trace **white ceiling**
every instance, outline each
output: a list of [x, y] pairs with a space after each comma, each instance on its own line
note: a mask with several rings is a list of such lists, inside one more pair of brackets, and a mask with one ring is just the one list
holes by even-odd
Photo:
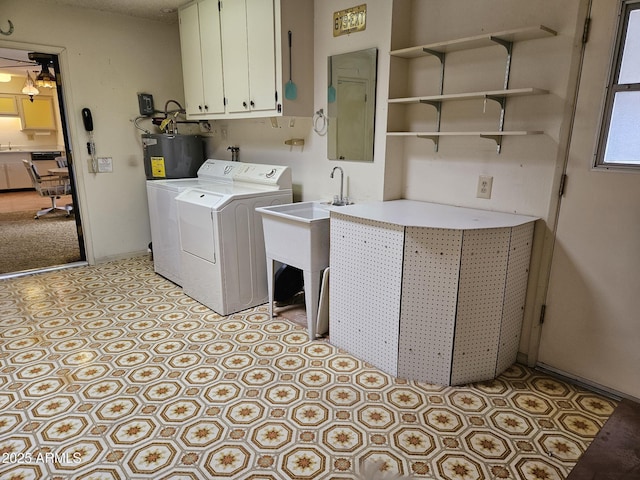
[[111, 12], [136, 17], [151, 19], [167, 23], [177, 23], [177, 9], [191, 0], [47, 0], [47, 3], [82, 8]]
[[24, 50], [17, 50], [2, 48], [0, 48], [0, 73], [8, 73], [17, 76], [25, 77], [27, 69], [33, 74], [34, 69], [40, 71], [39, 66], [30, 60], [28, 58], [28, 51]]
[[[149, 19], [169, 24], [177, 22], [177, 8], [192, 0], [45, 0], [49, 3], [53, 4], [104, 11], [130, 16]], [[15, 50], [0, 48], [0, 73], [8, 73], [19, 76], [25, 76], [27, 70], [32, 71], [41, 69], [27, 58], [28, 51]]]

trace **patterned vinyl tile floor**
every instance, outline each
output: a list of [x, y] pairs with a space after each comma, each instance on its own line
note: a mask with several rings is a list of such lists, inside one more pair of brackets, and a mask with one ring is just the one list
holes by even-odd
[[309, 341], [305, 328], [281, 317], [269, 318], [266, 305], [223, 318], [183, 294], [178, 287], [154, 273], [150, 259], [143, 257], [89, 267], [81, 267], [0, 281], [0, 479], [353, 479], [372, 464], [384, 472], [419, 478], [460, 480], [495, 479], [556, 480], [565, 478], [615, 408], [615, 402], [516, 364], [495, 380], [461, 387], [444, 387], [392, 378], [323, 340]]

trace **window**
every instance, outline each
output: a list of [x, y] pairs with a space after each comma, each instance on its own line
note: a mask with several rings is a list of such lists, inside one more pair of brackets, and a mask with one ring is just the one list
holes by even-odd
[[596, 167], [613, 168], [629, 168], [640, 169], [640, 0], [622, 0], [617, 35], [617, 42], [613, 57], [609, 82], [607, 86], [607, 95], [596, 160]]

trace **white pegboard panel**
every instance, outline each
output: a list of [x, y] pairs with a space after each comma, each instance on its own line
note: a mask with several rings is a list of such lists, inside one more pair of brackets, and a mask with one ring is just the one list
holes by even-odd
[[511, 228], [464, 230], [460, 272], [458, 306], [452, 367], [451, 384], [454, 385], [494, 378], [504, 297]]
[[463, 232], [459, 230], [408, 227], [405, 233], [405, 239], [400, 331], [400, 344], [398, 366], [398, 373], [400, 377], [432, 383], [448, 385], [450, 381], [451, 361], [452, 356], [462, 239]]
[[504, 303], [498, 355], [495, 375], [497, 376], [516, 361], [520, 338], [528, 279], [534, 228], [534, 221], [513, 228], [511, 234]]
[[398, 348], [398, 335], [400, 316], [400, 299], [402, 284], [402, 266], [404, 235], [404, 227], [396, 225], [348, 216], [332, 212], [330, 228], [330, 259], [331, 277], [330, 300], [330, 343], [340, 348], [392, 375], [397, 376]]

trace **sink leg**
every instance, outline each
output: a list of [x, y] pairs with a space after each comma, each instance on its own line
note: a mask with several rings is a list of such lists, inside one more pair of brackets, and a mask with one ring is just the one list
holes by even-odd
[[316, 336], [317, 319], [321, 281], [321, 272], [317, 271], [317, 272], [305, 270], [303, 272], [304, 281], [305, 301], [306, 313], [308, 328], [308, 332], [310, 340], [315, 340]]
[[272, 258], [267, 256], [266, 260], [268, 287], [269, 314], [271, 318], [273, 315], [274, 289], [275, 277], [274, 266], [275, 260]]

